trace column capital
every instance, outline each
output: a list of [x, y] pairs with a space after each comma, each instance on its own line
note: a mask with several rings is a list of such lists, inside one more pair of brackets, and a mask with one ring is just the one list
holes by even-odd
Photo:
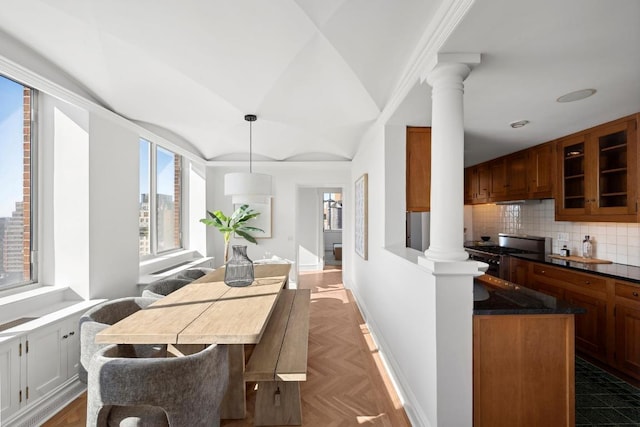
[[426, 79], [429, 85], [433, 87], [436, 82], [442, 78], [449, 78], [453, 77], [459, 79], [460, 82], [464, 81], [471, 71], [472, 67], [480, 63], [481, 57], [480, 53], [440, 53], [437, 57], [437, 62], [433, 69], [426, 73]]

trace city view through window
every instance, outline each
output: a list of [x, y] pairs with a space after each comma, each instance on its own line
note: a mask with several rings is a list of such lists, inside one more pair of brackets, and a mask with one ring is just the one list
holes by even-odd
[[31, 89], [0, 76], [0, 289], [32, 281], [31, 266], [31, 122]]
[[181, 188], [182, 160], [181, 156], [141, 138], [140, 143], [140, 177], [139, 250], [140, 257], [144, 257], [180, 248], [181, 244]]

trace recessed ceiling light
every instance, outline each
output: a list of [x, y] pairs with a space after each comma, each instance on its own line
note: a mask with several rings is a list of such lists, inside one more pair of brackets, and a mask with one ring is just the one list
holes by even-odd
[[523, 127], [528, 124], [529, 124], [529, 121], [527, 120], [518, 120], [520, 121], [515, 121], [510, 123], [510, 126], [513, 128], [519, 128]]
[[557, 98], [557, 102], [571, 102], [581, 100], [591, 96], [596, 93], [596, 89], [583, 89], [566, 94]]

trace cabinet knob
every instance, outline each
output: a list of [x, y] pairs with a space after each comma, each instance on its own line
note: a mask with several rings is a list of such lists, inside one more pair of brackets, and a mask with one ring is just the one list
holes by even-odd
[[585, 282], [586, 285], [590, 285], [591, 282], [587, 280]]
[[66, 334], [62, 336], [63, 339], [67, 339], [68, 338], [68, 334], [67, 336]]
[[545, 274], [545, 270], [541, 270], [541, 274]]
[[634, 292], [631, 294], [635, 297], [638, 297], [639, 296], [638, 292]]
[[69, 333], [69, 336], [73, 336], [75, 333], [76, 332], [72, 331]]

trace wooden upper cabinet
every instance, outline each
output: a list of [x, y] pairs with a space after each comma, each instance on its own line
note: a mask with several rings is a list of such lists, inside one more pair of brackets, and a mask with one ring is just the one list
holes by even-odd
[[507, 188], [506, 195], [508, 200], [524, 199], [528, 197], [527, 174], [527, 151], [521, 151], [505, 157], [505, 161], [506, 187]]
[[466, 204], [472, 204], [487, 203], [492, 201], [490, 197], [492, 184], [491, 175], [491, 162], [486, 162], [473, 166], [467, 167], [465, 170], [465, 197], [464, 199]]
[[527, 188], [528, 198], [535, 199], [552, 198], [554, 185], [556, 164], [554, 156], [555, 154], [555, 142], [550, 142], [527, 149], [527, 175], [528, 183]]
[[485, 203], [489, 201], [490, 175], [490, 168], [488, 163], [483, 163], [476, 166], [476, 170], [477, 188], [475, 201], [479, 203]]
[[471, 204], [474, 202], [476, 183], [476, 179], [474, 175], [477, 170], [473, 167], [467, 167], [464, 171], [464, 185], [465, 189], [464, 198], [464, 204]]
[[431, 128], [427, 127], [407, 127], [406, 138], [406, 210], [409, 212], [423, 212], [430, 211], [430, 188], [431, 166]]
[[557, 143], [557, 166], [558, 170], [556, 208], [556, 220], [581, 221], [597, 221], [638, 222], [637, 204], [638, 200], [638, 148], [637, 115], [627, 117], [560, 139]]
[[489, 201], [493, 202], [506, 200], [507, 192], [507, 188], [506, 165], [504, 156], [489, 162]]

